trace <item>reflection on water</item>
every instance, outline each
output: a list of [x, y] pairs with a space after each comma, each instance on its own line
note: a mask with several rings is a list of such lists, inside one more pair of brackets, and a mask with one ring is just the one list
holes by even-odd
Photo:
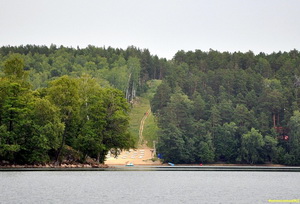
[[46, 171], [25, 171], [21, 172], [0, 172], [0, 203], [268, 203], [268, 199], [300, 199], [299, 190], [300, 173], [296, 172], [268, 172], [200, 171], [56, 171], [52, 172]]

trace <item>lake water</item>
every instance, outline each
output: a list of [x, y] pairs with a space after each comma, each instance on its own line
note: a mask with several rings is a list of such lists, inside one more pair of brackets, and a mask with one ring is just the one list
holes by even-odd
[[232, 171], [228, 172], [208, 171], [24, 171], [19, 172], [9, 171], [7, 172], [0, 172], [0, 203], [99, 203], [207, 203], [268, 203], [269, 199], [278, 199], [283, 200], [300, 199], [300, 172], [236, 172]]

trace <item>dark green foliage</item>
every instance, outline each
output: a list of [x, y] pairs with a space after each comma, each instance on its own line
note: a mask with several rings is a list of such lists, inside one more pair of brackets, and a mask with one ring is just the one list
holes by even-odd
[[253, 128], [248, 132], [247, 133], [242, 135], [241, 148], [241, 152], [242, 160], [246, 162], [251, 164], [255, 163], [259, 163], [263, 161], [262, 156], [263, 147], [265, 144], [263, 138], [263, 137], [258, 131]]
[[214, 143], [216, 160], [219, 161], [229, 162], [234, 163], [238, 155], [237, 148], [238, 150], [238, 141], [236, 137], [238, 128], [234, 122], [230, 122], [232, 123], [224, 123], [223, 126], [220, 126], [215, 129], [218, 131], [216, 131], [214, 139]]
[[[101, 162], [109, 148], [128, 148], [133, 142], [127, 131], [128, 121], [128, 101], [147, 90], [147, 79], [162, 79], [162, 83], [158, 88], [151, 102], [152, 111], [156, 114], [160, 129], [158, 149], [163, 154], [166, 161], [177, 163], [221, 162], [244, 163], [260, 163], [269, 162], [300, 166], [298, 119], [300, 107], [300, 54], [297, 50], [269, 54], [261, 53], [257, 55], [250, 51], [246, 53], [237, 52], [233, 53], [214, 51], [204, 52], [200, 50], [186, 52], [182, 51], [177, 52], [172, 60], [161, 59], [152, 55], [147, 49], [141, 50], [131, 46], [125, 50], [110, 48], [99, 48], [91, 45], [84, 49], [63, 47], [26, 45], [17, 47], [0, 47], [0, 159], [19, 162], [45, 162], [65, 154], [67, 146], [69, 152], [80, 155], [83, 159], [87, 156], [95, 158]], [[284, 131], [276, 131], [275, 127], [284, 127]], [[290, 136], [285, 141], [282, 136]]]
[[299, 165], [300, 161], [300, 112], [298, 111], [294, 111], [294, 113], [290, 120], [289, 124], [290, 130], [291, 128], [290, 139], [288, 145], [288, 152], [286, 155], [287, 158], [285, 160], [286, 164], [293, 165]]
[[[180, 51], [175, 54], [169, 70], [151, 103], [154, 112], [157, 116], [161, 130], [159, 151], [163, 152], [167, 161], [187, 163], [203, 161], [250, 163], [259, 163], [270, 162], [294, 165], [300, 165], [299, 147], [297, 136], [297, 126], [300, 121], [296, 120], [297, 113], [292, 111], [299, 111], [300, 107], [299, 95], [300, 55], [297, 50], [283, 53], [274, 53], [267, 55], [263, 53], [255, 56], [253, 52], [241, 53], [231, 53], [214, 51], [204, 52], [197, 50], [188, 52]], [[175, 108], [172, 99], [176, 93], [180, 89], [188, 102], [193, 105], [184, 107], [180, 106]], [[280, 130], [276, 131], [274, 127], [284, 127]], [[212, 157], [207, 155], [214, 155], [212, 159], [202, 159]], [[284, 136], [289, 136], [289, 139], [284, 140]], [[176, 147], [176, 151], [168, 150]], [[170, 127], [170, 122], [176, 127]]]
[[269, 162], [277, 161], [280, 153], [279, 151], [281, 151], [277, 147], [278, 142], [276, 138], [267, 135], [264, 139], [264, 148], [263, 146], [265, 157], [266, 157], [265, 160]]
[[171, 89], [169, 85], [167, 83], [163, 82], [157, 89], [156, 93], [153, 98], [151, 102], [151, 108], [154, 113], [155, 113], [167, 106], [167, 105], [170, 100]]

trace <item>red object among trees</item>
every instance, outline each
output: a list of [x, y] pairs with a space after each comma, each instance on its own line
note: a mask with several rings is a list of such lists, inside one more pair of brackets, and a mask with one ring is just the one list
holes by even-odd
[[290, 128], [284, 127], [278, 126], [280, 127], [274, 127], [274, 128], [278, 134], [278, 139], [285, 140], [289, 140], [289, 135], [288, 137], [289, 129]]

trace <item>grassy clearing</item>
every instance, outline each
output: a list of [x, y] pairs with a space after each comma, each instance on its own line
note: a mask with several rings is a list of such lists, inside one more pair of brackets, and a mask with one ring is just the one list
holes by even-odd
[[144, 95], [143, 93], [143, 97], [148, 98], [146, 99], [151, 100], [156, 92], [157, 87], [163, 82], [160, 80], [151, 80], [147, 82], [148, 87], [149, 87], [147, 92]]
[[141, 97], [137, 97], [134, 101], [133, 107], [131, 110], [130, 114], [130, 118], [129, 125], [130, 125], [129, 130], [136, 140], [138, 143], [139, 137], [139, 133], [140, 123], [145, 113], [149, 110], [150, 106], [150, 103], [148, 99]]
[[155, 118], [153, 114], [151, 112], [151, 115], [150, 113], [145, 121], [144, 130], [143, 132], [144, 140], [147, 141], [147, 146], [154, 148], [153, 147], [153, 141], [157, 141], [157, 136], [158, 138], [157, 132], [159, 129], [157, 125], [156, 119]]
[[[150, 101], [152, 97], [153, 97], [155, 93], [157, 88], [161, 82], [160, 80], [152, 80], [148, 82], [148, 84], [149, 88], [147, 92], [140, 97], [137, 97], [134, 101], [133, 106], [130, 113], [130, 125], [129, 130], [131, 134], [135, 137], [137, 142], [139, 141], [139, 130], [141, 121], [144, 116], [144, 115], [150, 108]], [[158, 128], [156, 123], [155, 118], [152, 113], [150, 114], [149, 114], [146, 120], [145, 120], [143, 133], [144, 139], [143, 143], [147, 142], [148, 147], [153, 147], [153, 140], [157, 141], [157, 132]]]

